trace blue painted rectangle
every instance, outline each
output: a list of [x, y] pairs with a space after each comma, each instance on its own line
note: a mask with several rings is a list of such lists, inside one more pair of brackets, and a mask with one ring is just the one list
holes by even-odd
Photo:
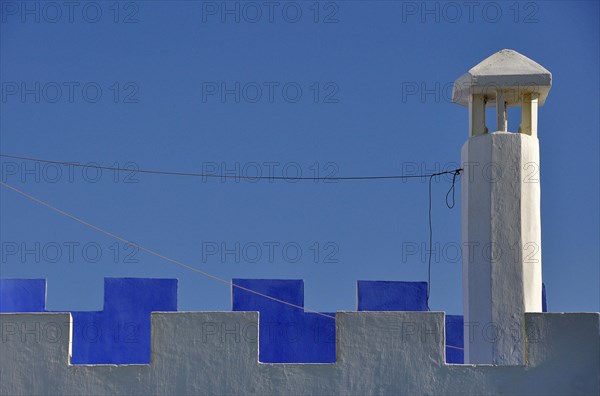
[[547, 301], [546, 287], [544, 283], [542, 283], [542, 312], [548, 312]]
[[0, 312], [8, 313], [25, 312], [45, 312], [46, 290], [46, 279], [0, 279]]
[[113, 278], [105, 278], [104, 310], [95, 312], [72, 312], [73, 320], [73, 347], [71, 364], [150, 364], [151, 348], [151, 312], [158, 311], [177, 311], [177, 279]]
[[[336, 361], [335, 319], [312, 313], [305, 313], [303, 309], [281, 303], [243, 289], [248, 289], [300, 307], [304, 307], [304, 286], [302, 280], [239, 279], [233, 279], [233, 284], [241, 287], [232, 288], [232, 299], [233, 311], [259, 311], [259, 361], [266, 363], [332, 363]], [[335, 316], [334, 312], [325, 315]]]
[[446, 363], [457, 364], [464, 364], [464, 319], [462, 315], [446, 315], [445, 318], [446, 351]]
[[382, 281], [357, 281], [358, 311], [427, 311], [427, 282]]

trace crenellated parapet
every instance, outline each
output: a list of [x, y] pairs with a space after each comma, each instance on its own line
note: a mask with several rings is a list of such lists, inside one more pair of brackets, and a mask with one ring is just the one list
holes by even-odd
[[[232, 310], [258, 312], [261, 317], [257, 328], [223, 328], [224, 324], [207, 324], [202, 330], [208, 336], [212, 334], [259, 334], [259, 361], [263, 363], [336, 363], [336, 312], [314, 313], [296, 307], [304, 307], [304, 285], [302, 280], [254, 279], [234, 279], [232, 291]], [[105, 364], [150, 364], [151, 312], [177, 311], [177, 279], [121, 278], [105, 278], [104, 307], [102, 311], [71, 311], [72, 333], [72, 343], [69, 363], [74, 365]], [[376, 281], [357, 281], [357, 311], [427, 311], [427, 282]], [[0, 312], [46, 312], [46, 281], [42, 279], [0, 279]], [[465, 326], [461, 315], [445, 315], [446, 363], [463, 363]], [[28, 331], [7, 324], [2, 330], [3, 334], [12, 335]], [[264, 295], [293, 304], [289, 306], [262, 296]], [[493, 329], [485, 326], [478, 330], [484, 335]]]
[[2, 329], [12, 326], [27, 330], [21, 333], [3, 332], [0, 358], [0, 395], [28, 394], [121, 394], [125, 395], [176, 394], [435, 394], [591, 395], [599, 393], [600, 345], [599, 339], [600, 315], [596, 313], [581, 314], [529, 313], [525, 316], [525, 340], [527, 363], [519, 366], [455, 365], [445, 363], [444, 313], [438, 312], [363, 312], [336, 312], [336, 362], [324, 364], [265, 364], [258, 361], [259, 342], [256, 333], [260, 314], [256, 312], [157, 312], [152, 314], [151, 349], [151, 363], [143, 365], [69, 365], [72, 318], [70, 313], [24, 313], [0, 315]]

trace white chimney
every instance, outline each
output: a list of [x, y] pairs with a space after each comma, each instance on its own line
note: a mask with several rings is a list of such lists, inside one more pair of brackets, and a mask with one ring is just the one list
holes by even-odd
[[[519, 365], [525, 363], [523, 339], [524, 312], [542, 312], [542, 300], [539, 142], [537, 136], [537, 110], [545, 101], [551, 86], [551, 73], [539, 64], [513, 50], [502, 50], [484, 60], [455, 82], [452, 101], [469, 107], [469, 137], [462, 149], [461, 159], [464, 172], [462, 180], [463, 299], [465, 324], [468, 330], [465, 334], [465, 363], [478, 364]], [[521, 124], [518, 131], [507, 132], [507, 106], [521, 106]], [[497, 123], [496, 132], [488, 133], [485, 117], [486, 107], [495, 107]]]

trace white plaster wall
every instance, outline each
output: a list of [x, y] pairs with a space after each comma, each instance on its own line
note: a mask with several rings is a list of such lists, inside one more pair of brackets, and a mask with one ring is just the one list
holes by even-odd
[[[527, 362], [524, 366], [448, 365], [444, 363], [444, 314], [437, 312], [340, 312], [337, 316], [338, 361], [334, 364], [258, 364], [258, 345], [252, 329], [256, 329], [259, 314], [251, 312], [173, 312], [152, 314], [152, 361], [150, 365], [106, 366], [72, 366], [68, 365], [70, 314], [41, 313], [37, 314], [0, 314], [2, 337], [0, 360], [0, 395], [73, 394], [96, 395], [114, 394], [131, 395], [164, 394], [192, 395], [203, 394], [377, 394], [400, 395], [406, 394], [467, 395], [483, 394], [528, 395], [597, 395], [600, 391], [600, 314], [525, 314]], [[52, 329], [58, 324], [66, 330], [60, 337], [44, 335], [44, 329]], [[28, 336], [13, 332], [15, 323], [18, 329], [28, 329]]]
[[542, 312], [542, 271], [541, 206], [540, 163], [539, 142], [536, 136], [521, 135], [521, 172], [520, 176], [522, 181], [521, 187], [523, 191], [521, 196], [522, 236], [523, 272], [525, 307], [525, 312]]
[[491, 343], [480, 337], [467, 346], [465, 352], [465, 361], [471, 363], [490, 363], [504, 365], [523, 364], [525, 357], [521, 330], [524, 312], [541, 312], [541, 239], [540, 206], [539, 165], [539, 144], [537, 138], [517, 133], [497, 132], [470, 137], [462, 148], [462, 165], [465, 170], [462, 183], [463, 295], [465, 322], [486, 330], [489, 339], [499, 338], [497, 342]]

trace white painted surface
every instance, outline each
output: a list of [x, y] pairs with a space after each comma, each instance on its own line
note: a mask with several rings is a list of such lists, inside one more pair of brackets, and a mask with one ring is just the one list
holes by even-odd
[[469, 95], [469, 136], [474, 136], [486, 133], [488, 133], [488, 129], [486, 126], [486, 111], [485, 113], [486, 104], [484, 95], [481, 94]]
[[[454, 83], [453, 102], [469, 106], [469, 138], [462, 149], [461, 158], [464, 173], [462, 181], [463, 298], [465, 322], [489, 327], [491, 334], [503, 333], [510, 334], [521, 328], [524, 312], [541, 312], [542, 304], [540, 191], [539, 178], [539, 143], [537, 139], [537, 110], [545, 101], [551, 86], [552, 77], [550, 72], [534, 61], [512, 50], [501, 50], [481, 62]], [[475, 342], [465, 347], [465, 362], [507, 365], [522, 364], [526, 358], [522, 336], [516, 335], [495, 343]], [[518, 133], [507, 133], [507, 109], [509, 105], [522, 107], [522, 120]], [[489, 134], [485, 124], [485, 107], [496, 104], [497, 133]]]
[[487, 97], [488, 106], [495, 105], [496, 92], [500, 89], [504, 94], [504, 98], [509, 106], [521, 104], [523, 94], [537, 94], [539, 98], [539, 105], [542, 106], [545, 102], [552, 83], [552, 74], [540, 64], [513, 50], [505, 49], [494, 54], [482, 61], [456, 80], [453, 89], [453, 101], [464, 106], [468, 106], [470, 96], [476, 94], [482, 94]]
[[538, 107], [544, 104], [552, 84], [552, 76], [550, 72], [534, 61], [515, 51], [505, 49], [494, 54], [481, 62], [455, 81], [453, 88], [453, 102], [469, 107], [469, 137], [473, 137], [487, 132], [485, 121], [485, 107], [496, 105], [496, 131], [507, 131], [507, 106], [522, 106], [522, 122], [518, 132], [537, 137], [537, 113]]
[[[208, 394], [318, 394], [376, 394], [399, 395], [407, 394], [466, 395], [496, 394], [513, 395], [597, 395], [600, 391], [600, 315], [596, 313], [584, 314], [526, 314], [525, 327], [527, 331], [527, 363], [523, 366], [445, 365], [444, 358], [443, 312], [340, 312], [337, 316], [338, 361], [334, 364], [258, 364], [258, 344], [251, 330], [257, 326], [258, 314], [250, 312], [153, 313], [152, 348], [152, 363], [148, 365], [108, 366], [72, 366], [68, 364], [70, 315], [51, 313], [29, 314], [0, 314], [2, 333], [0, 360], [0, 395], [75, 394], [89, 395]], [[65, 332], [59, 337], [44, 335], [46, 330], [59, 326]], [[215, 324], [239, 332], [208, 331]], [[5, 329], [29, 329], [27, 336]], [[482, 333], [475, 331], [473, 337], [480, 337]]]
[[505, 99], [505, 94], [500, 90], [496, 90], [496, 102], [497, 122], [497, 126], [496, 131], [500, 131], [505, 132], [507, 131], [507, 103]]
[[528, 135], [537, 137], [538, 115], [538, 99], [537, 94], [526, 94], [523, 99], [521, 117], [521, 124], [518, 132]]
[[519, 335], [524, 312], [542, 312], [541, 239], [539, 165], [539, 143], [538, 138], [516, 133], [498, 132], [469, 138], [462, 150], [462, 166], [465, 170], [462, 181], [463, 297], [465, 322], [488, 328], [491, 334], [495, 331], [516, 335], [512, 337], [501, 337], [500, 342], [490, 343], [479, 340], [465, 347], [465, 363], [489, 363], [505, 365], [524, 364], [523, 338]]

